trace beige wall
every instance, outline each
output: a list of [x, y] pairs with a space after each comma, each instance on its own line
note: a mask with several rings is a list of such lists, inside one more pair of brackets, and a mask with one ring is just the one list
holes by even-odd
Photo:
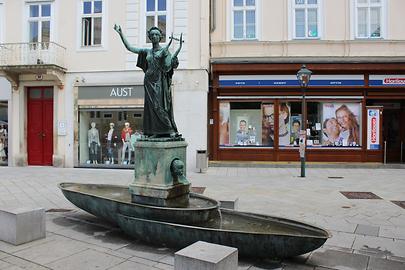
[[353, 38], [353, 30], [351, 26], [353, 9], [352, 0], [321, 0], [321, 38], [317, 40], [291, 40], [292, 21], [289, 11], [289, 0], [259, 0], [258, 20], [257, 25], [259, 29], [258, 40], [254, 41], [230, 41], [230, 6], [231, 0], [215, 1], [216, 29], [211, 33], [212, 57], [241, 57], [286, 56], [405, 56], [405, 28], [401, 22], [405, 8], [405, 0], [387, 0], [386, 27], [386, 38], [378, 40], [357, 40]]

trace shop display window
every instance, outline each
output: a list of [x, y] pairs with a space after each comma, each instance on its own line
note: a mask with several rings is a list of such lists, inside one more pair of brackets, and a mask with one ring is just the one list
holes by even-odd
[[135, 142], [143, 136], [143, 117], [142, 110], [136, 109], [126, 109], [115, 110], [101, 109], [95, 110], [83, 109], [79, 109], [79, 164], [86, 166], [106, 166], [119, 165], [126, 166], [131, 165], [133, 166], [136, 154], [134, 146]]
[[361, 136], [361, 109], [362, 107], [360, 102], [307, 102], [308, 121], [307, 132], [307, 146], [342, 147], [359, 147], [362, 145]]
[[8, 163], [8, 111], [8, 103], [6, 102], [0, 102], [0, 165], [7, 165]]
[[273, 103], [249, 102], [221, 102], [219, 105], [220, 112], [219, 123], [219, 142], [221, 147], [273, 147], [274, 137], [274, 107]]
[[279, 126], [278, 130], [279, 134], [279, 143], [280, 147], [298, 147], [299, 135], [301, 128], [302, 121], [301, 116], [302, 118], [301, 109], [301, 102], [280, 102], [279, 109]]

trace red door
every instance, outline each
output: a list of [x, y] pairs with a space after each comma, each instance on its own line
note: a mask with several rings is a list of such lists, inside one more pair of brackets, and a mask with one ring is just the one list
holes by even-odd
[[52, 165], [53, 145], [53, 87], [35, 87], [28, 89], [28, 108], [27, 112], [28, 126], [27, 138], [28, 152], [28, 165]]

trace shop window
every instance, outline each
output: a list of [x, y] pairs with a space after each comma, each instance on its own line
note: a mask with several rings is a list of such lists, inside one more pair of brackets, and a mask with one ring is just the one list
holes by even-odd
[[[105, 109], [101, 109], [98, 111], [94, 111], [79, 108], [79, 165], [84, 166], [133, 166], [134, 162], [135, 152], [134, 144], [143, 135], [143, 118], [133, 117], [136, 114], [143, 114], [138, 110], [117, 111]], [[129, 117], [124, 119], [124, 115]], [[100, 117], [94, 117], [98, 115]]]
[[279, 106], [279, 130], [278, 128], [279, 136], [279, 144], [281, 147], [290, 146], [298, 146], [299, 136], [300, 131], [302, 122], [301, 106], [301, 102], [281, 102]]
[[81, 26], [82, 28], [82, 47], [101, 45], [102, 41], [102, 31], [103, 9], [103, 1], [99, 0], [86, 0], [82, 2]]
[[272, 147], [274, 144], [274, 106], [272, 103], [250, 102], [222, 102], [218, 105], [220, 106], [219, 125], [219, 144], [223, 147]]
[[308, 114], [307, 118], [308, 122], [307, 131], [307, 146], [346, 147], [359, 147], [362, 145], [361, 138], [361, 102], [348, 102], [344, 103], [336, 102], [307, 102], [307, 109]]
[[7, 165], [8, 163], [8, 102], [6, 101], [0, 101], [0, 165]]

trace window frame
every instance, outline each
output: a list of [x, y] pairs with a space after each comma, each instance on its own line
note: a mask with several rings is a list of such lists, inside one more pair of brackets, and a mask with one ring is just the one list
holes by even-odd
[[[49, 41], [46, 42], [53, 42], [54, 38], [53, 39], [54, 33], [53, 34], [54, 24], [54, 17], [55, 19], [54, 12], [55, 14], [54, 1], [52, 0], [48, 0], [50, 1], [43, 0], [45, 1], [38, 1], [26, 2], [26, 13], [25, 28], [26, 38], [27, 42], [31, 43], [30, 38], [30, 23], [33, 22], [38, 22], [38, 41], [34, 43], [39, 43], [43, 42], [42, 39], [42, 22], [50, 21], [49, 22], [50, 25], [49, 30]], [[43, 17], [42, 15], [42, 11], [41, 6], [44, 5], [50, 5], [50, 16]], [[30, 7], [32, 6], [38, 6], [38, 17], [31, 17], [30, 14]]]
[[[93, 48], [102, 47], [103, 45], [104, 20], [105, 20], [104, 16], [105, 10], [105, 1], [107, 0], [81, 0], [80, 3], [80, 47], [83, 48]], [[84, 18], [91, 18], [92, 22], [90, 32], [91, 30], [91, 36], [90, 45], [86, 45], [84, 44], [85, 36], [83, 21]], [[94, 21], [97, 18], [101, 18], [101, 23], [100, 44], [94, 44], [94, 30], [95, 26]], [[101, 1], [102, 3], [102, 11], [99, 13], [94, 13], [94, 5], [95, 1]], [[91, 13], [87, 14], [84, 13], [84, 3], [86, 2], [90, 2], [91, 4]]]
[[[317, 40], [322, 39], [323, 26], [322, 5], [322, 0], [317, 0], [317, 4], [307, 4], [307, 0], [305, 0], [305, 4], [301, 5], [297, 5], [294, 0], [290, 0], [292, 1], [289, 1], [291, 18], [290, 21], [291, 22], [290, 35], [291, 39], [298, 40]], [[308, 34], [308, 9], [313, 9], [316, 8], [317, 12], [317, 26], [318, 32], [316, 37], [309, 37]], [[296, 26], [296, 9], [304, 9], [305, 11], [305, 37], [297, 37]]]
[[[353, 22], [352, 27], [352, 39], [367, 40], [371, 40], [386, 39], [387, 14], [386, 16], [387, 6], [387, 0], [381, 0], [380, 4], [374, 4], [367, 0], [367, 4], [359, 4], [357, 0], [352, 0], [352, 8], [353, 12], [352, 13], [354, 17], [352, 21]], [[380, 36], [376, 37], [371, 37], [371, 24], [370, 9], [374, 7], [380, 7]], [[363, 37], [359, 37], [359, 29], [358, 25], [359, 21], [358, 14], [358, 8], [367, 8], [367, 36]]]
[[[147, 16], [150, 16], [155, 13], [155, 18], [160, 15], [166, 15], [166, 38], [165, 42], [161, 42], [161, 44], [167, 44], [169, 40], [170, 35], [173, 31], [173, 0], [166, 0], [166, 9], [165, 14], [163, 13], [165, 12], [154, 10], [156, 11], [147, 11], [147, 5], [146, 0], [141, 0], [141, 6], [140, 4], [141, 11], [141, 15], [139, 31], [140, 31], [139, 36], [139, 44], [140, 44], [144, 46], [148, 46], [152, 43], [148, 41], [148, 38], [146, 32], [150, 29], [146, 29], [147, 25]], [[155, 0], [155, 5], [157, 10], [157, 1], [159, 0]], [[157, 24], [157, 20], [154, 22]]]
[[[251, 41], [249, 40], [257, 41], [259, 40], [260, 26], [260, 20], [259, 15], [261, 0], [255, 0], [255, 4], [254, 7], [248, 6], [246, 6], [246, 0], [243, 0], [243, 6], [241, 7], [234, 7], [234, 0], [229, 0], [229, 12], [230, 16], [229, 21], [230, 31], [230, 38], [228, 38], [232, 41]], [[246, 35], [246, 11], [248, 11], [249, 10], [254, 10], [255, 12], [255, 37], [253, 38], [247, 38]], [[234, 27], [234, 11], [243, 11], [243, 37], [241, 38], [235, 38]]]

